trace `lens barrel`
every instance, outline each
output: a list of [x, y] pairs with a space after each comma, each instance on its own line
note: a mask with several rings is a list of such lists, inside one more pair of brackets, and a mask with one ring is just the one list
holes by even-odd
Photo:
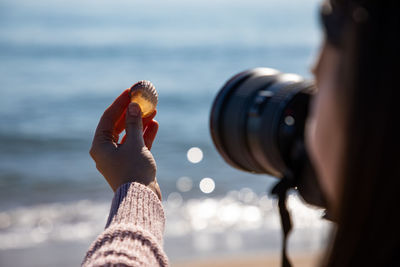
[[294, 74], [283, 74], [276, 70], [267, 68], [257, 68], [237, 74], [226, 83], [217, 95], [213, 104], [210, 119], [210, 126], [212, 138], [219, 152], [228, 163], [234, 167], [245, 171], [257, 173], [265, 173], [275, 176], [280, 177], [285, 169], [291, 164], [290, 153], [295, 141], [304, 137], [304, 127], [307, 114], [310, 95], [314, 90], [313, 84]]
[[312, 167], [308, 159], [304, 144], [304, 131], [311, 97], [315, 90], [314, 84], [295, 74], [286, 74], [270, 68], [256, 68], [239, 73], [226, 82], [214, 100], [210, 116], [210, 130], [213, 141], [217, 149], [227, 163], [238, 169], [253, 173], [268, 174], [280, 178], [289, 170], [299, 170], [298, 166], [303, 164], [301, 174], [296, 183], [300, 186], [299, 190], [305, 200], [312, 204], [323, 206], [324, 202]]

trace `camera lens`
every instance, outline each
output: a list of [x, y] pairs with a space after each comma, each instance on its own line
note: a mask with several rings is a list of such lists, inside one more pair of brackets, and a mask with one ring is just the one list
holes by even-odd
[[213, 104], [210, 119], [210, 126], [212, 138], [219, 152], [228, 163], [234, 167], [245, 171], [257, 173], [265, 173], [277, 177], [281, 177], [286, 169], [291, 168], [294, 163], [294, 155], [297, 142], [303, 143], [304, 137], [304, 127], [308, 111], [310, 97], [314, 89], [313, 84], [294, 74], [285, 74], [273, 69], [265, 68], [256, 68], [237, 74], [226, 83], [218, 94]]
[[248, 172], [266, 174], [280, 178], [286, 177], [289, 181], [291, 187], [297, 188], [304, 200], [310, 204], [326, 208], [326, 200], [322, 192], [315, 173], [307, 154], [304, 143], [304, 131], [311, 97], [315, 90], [313, 83], [293, 74], [285, 74], [271, 68], [256, 68], [239, 73], [230, 79], [219, 92], [213, 103], [210, 119], [210, 128], [213, 141], [217, 149], [222, 156], [231, 166]]

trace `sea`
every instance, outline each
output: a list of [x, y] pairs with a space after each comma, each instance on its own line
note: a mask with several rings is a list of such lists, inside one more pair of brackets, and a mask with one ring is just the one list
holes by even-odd
[[[310, 70], [323, 38], [318, 19], [319, 0], [68, 0], [0, 0], [0, 266], [75, 266], [80, 264], [89, 245], [104, 228], [113, 194], [105, 180], [98, 172], [88, 153], [96, 126], [105, 108], [125, 89], [140, 80], [151, 80], [159, 93], [157, 120], [160, 126], [152, 151], [157, 163], [157, 178], [161, 187], [167, 219], [164, 246], [171, 261], [226, 256], [241, 253], [279, 253], [281, 244], [281, 230], [276, 200], [268, 193], [278, 179], [267, 175], [255, 175], [234, 169], [224, 161], [213, 145], [209, 129], [210, 110], [214, 98], [225, 82], [236, 73], [253, 67], [270, 67], [311, 78]], [[289, 251], [316, 251], [324, 248], [329, 238], [330, 223], [320, 218], [323, 211], [307, 205], [293, 192], [289, 198], [289, 207], [294, 218], [294, 231], [289, 241]]]

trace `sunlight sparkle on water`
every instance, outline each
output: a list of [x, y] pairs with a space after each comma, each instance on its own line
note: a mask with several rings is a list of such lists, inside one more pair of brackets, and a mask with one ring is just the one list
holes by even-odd
[[194, 163], [199, 163], [203, 158], [203, 153], [201, 149], [197, 147], [191, 147], [187, 152], [187, 157], [189, 161], [189, 162]]
[[177, 208], [181, 206], [183, 202], [183, 199], [180, 193], [176, 192], [173, 192], [168, 195], [167, 200], [168, 205], [173, 208]]
[[215, 183], [213, 179], [208, 177], [206, 178], [204, 178], [201, 180], [199, 185], [200, 189], [202, 192], [207, 194], [213, 192], [215, 188]]
[[177, 189], [182, 192], [187, 192], [191, 190], [193, 185], [191, 178], [187, 177], [183, 176], [185, 177], [181, 177], [177, 180], [176, 185]]

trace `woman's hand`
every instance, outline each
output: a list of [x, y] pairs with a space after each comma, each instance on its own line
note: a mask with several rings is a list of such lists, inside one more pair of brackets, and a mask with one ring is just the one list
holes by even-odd
[[[161, 194], [159, 186], [156, 180], [156, 163], [150, 151], [153, 142], [158, 129], [158, 123], [153, 119], [156, 114], [156, 111], [146, 118], [142, 119], [142, 114], [139, 105], [135, 103], [130, 103], [129, 90], [125, 90], [106, 110], [101, 118], [96, 130], [91, 149], [90, 154], [96, 163], [96, 167], [105, 178], [115, 192], [122, 184], [130, 182], [137, 182], [145, 185], [151, 188], [161, 200]], [[122, 138], [121, 143], [118, 143], [120, 133], [126, 129], [126, 135]]]

